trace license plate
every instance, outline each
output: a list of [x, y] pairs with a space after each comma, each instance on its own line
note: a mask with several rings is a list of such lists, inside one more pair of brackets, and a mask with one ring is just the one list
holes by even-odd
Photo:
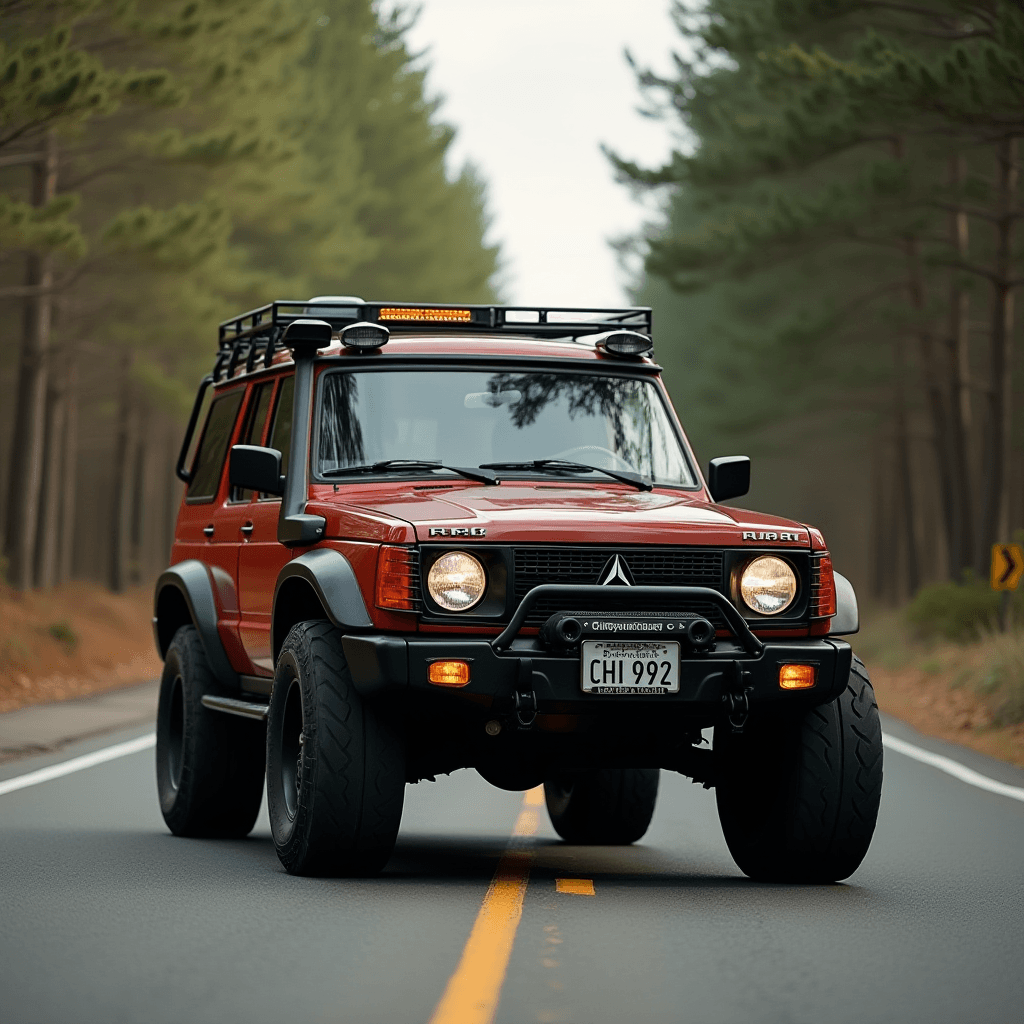
[[679, 665], [680, 643], [675, 641], [657, 642], [584, 641], [582, 645], [582, 688], [584, 692], [599, 694], [646, 694], [679, 692]]

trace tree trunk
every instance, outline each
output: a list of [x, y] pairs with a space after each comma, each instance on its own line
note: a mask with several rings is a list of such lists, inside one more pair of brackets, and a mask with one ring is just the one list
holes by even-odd
[[949, 454], [952, 448], [945, 400], [939, 380], [939, 367], [935, 354], [931, 329], [923, 319], [925, 314], [925, 295], [918, 240], [912, 236], [906, 239], [909, 299], [916, 319], [914, 332], [917, 336], [926, 403], [931, 425], [931, 436], [941, 508], [944, 545], [946, 551], [948, 571], [953, 574], [952, 568], [957, 556], [957, 538], [960, 532], [960, 521], [955, 494], [955, 484]]
[[66, 404], [62, 460], [64, 475], [61, 498], [60, 547], [58, 570], [58, 582], [66, 582], [71, 579], [74, 567], [74, 544], [76, 519], [78, 441], [79, 418], [78, 371], [76, 356], [72, 349], [67, 356]]
[[48, 393], [44, 475], [41, 510], [39, 521], [39, 540], [38, 583], [41, 588], [52, 588], [57, 581], [60, 533], [64, 476], [62, 460], [65, 441], [66, 399], [66, 375], [51, 373]]
[[1008, 539], [1008, 470], [1012, 416], [1012, 391], [1011, 387], [1013, 322], [1012, 247], [1014, 217], [1013, 208], [1017, 182], [1016, 139], [1006, 138], [998, 143], [996, 152], [998, 213], [996, 223], [996, 232], [988, 388], [986, 393], [987, 405], [986, 432], [983, 456], [984, 477], [980, 548], [977, 559], [979, 574], [985, 576], [991, 544]]
[[114, 477], [112, 491], [113, 508], [110, 523], [110, 544], [109, 587], [115, 592], [123, 592], [127, 579], [127, 553], [132, 489], [131, 485], [132, 467], [130, 458], [133, 408], [131, 377], [132, 354], [126, 353], [121, 359], [120, 389], [114, 444]]
[[906, 398], [907, 372], [903, 337], [898, 337], [895, 341], [894, 419], [895, 446], [896, 500], [899, 508], [905, 554], [906, 582], [909, 597], [913, 597], [920, 585], [920, 574], [916, 536], [916, 520], [910, 450], [910, 444]]
[[871, 564], [871, 594], [875, 600], [881, 602], [886, 599], [888, 577], [891, 572], [891, 562], [889, 548], [891, 532], [886, 514], [886, 476], [884, 468], [884, 446], [882, 440], [876, 436], [872, 454], [871, 485], [872, 518], [870, 536]]
[[[969, 336], [969, 294], [957, 269], [951, 272], [949, 304], [950, 326], [947, 349], [947, 368], [950, 398], [949, 457], [952, 465], [956, 522], [951, 551], [950, 575], [957, 583], [974, 563], [974, 494], [970, 459], [971, 395]], [[966, 212], [957, 208], [950, 215], [950, 235], [953, 248], [959, 260], [965, 263], [968, 257], [969, 224]], [[949, 181], [952, 193], [957, 199], [964, 176], [965, 162], [962, 154], [956, 153], [949, 157]]]
[[[10, 562], [11, 582], [20, 589], [27, 589], [33, 586], [40, 493], [42, 485], [47, 383], [47, 352], [50, 340], [53, 275], [52, 255], [29, 253], [26, 263], [26, 285], [33, 290], [25, 299], [23, 325], [8, 483], [5, 548]], [[56, 195], [57, 151], [55, 137], [52, 131], [47, 134], [43, 159], [32, 166], [32, 206], [42, 207]]]

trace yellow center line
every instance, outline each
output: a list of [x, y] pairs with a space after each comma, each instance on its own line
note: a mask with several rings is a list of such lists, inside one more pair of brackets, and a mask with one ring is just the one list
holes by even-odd
[[519, 922], [529, 878], [531, 854], [525, 840], [536, 833], [539, 823], [539, 808], [544, 803], [543, 788], [537, 787], [525, 794], [521, 810], [514, 826], [510, 843], [501, 857], [459, 962], [430, 1020], [430, 1024], [489, 1024], [494, 1018]]
[[589, 879], [567, 878], [556, 878], [556, 892], [589, 896], [596, 896], [593, 880]]

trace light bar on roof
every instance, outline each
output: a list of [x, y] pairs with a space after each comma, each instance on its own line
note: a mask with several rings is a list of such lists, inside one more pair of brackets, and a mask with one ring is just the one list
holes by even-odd
[[448, 309], [401, 307], [382, 307], [377, 318], [382, 321], [387, 320], [397, 320], [427, 322], [472, 322], [472, 311], [468, 309]]

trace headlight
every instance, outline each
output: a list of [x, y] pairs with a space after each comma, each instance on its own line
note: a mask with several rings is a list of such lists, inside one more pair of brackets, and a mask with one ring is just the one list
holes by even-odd
[[486, 585], [486, 576], [482, 564], [474, 557], [464, 552], [455, 551], [445, 554], [431, 566], [427, 579], [427, 589], [432, 599], [443, 609], [453, 612], [465, 611], [476, 605], [483, 597]]
[[739, 586], [740, 594], [745, 604], [754, 611], [763, 615], [774, 615], [786, 610], [792, 603], [797, 593], [797, 581], [794, 572], [788, 563], [780, 558], [772, 556], [761, 556], [750, 562], [743, 571]]

